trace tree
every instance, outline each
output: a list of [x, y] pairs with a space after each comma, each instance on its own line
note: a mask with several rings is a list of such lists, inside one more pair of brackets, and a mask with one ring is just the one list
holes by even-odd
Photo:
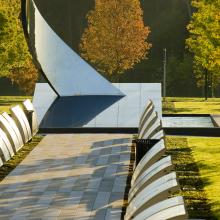
[[[196, 12], [193, 14], [192, 19], [190, 23], [187, 27], [190, 33], [190, 37], [186, 41], [187, 46], [194, 55], [194, 71], [198, 80], [198, 84], [199, 86], [209, 83], [209, 87], [211, 87], [213, 93], [214, 89], [220, 82], [220, 12], [220, 0], [193, 0], [192, 5], [196, 8]], [[205, 85], [207, 92], [208, 85]]]
[[143, 12], [141, 8], [139, 0], [96, 0], [95, 5], [95, 9], [90, 11], [87, 16], [88, 21], [88, 25], [81, 39], [80, 50], [82, 57], [91, 62], [99, 71], [109, 75], [121, 73], [129, 69], [133, 68], [135, 64], [139, 62], [146, 57], [151, 46], [152, 45], [146, 41], [150, 32], [149, 27], [144, 27], [143, 16]]
[[[24, 36], [22, 27], [20, 19], [20, 0], [9, 0], [11, 1], [0, 0], [0, 77], [7, 77], [17, 84], [18, 84], [20, 89], [30, 94], [34, 90], [34, 85], [38, 77], [38, 73], [32, 63], [31, 56], [29, 53], [26, 41]], [[23, 81], [27, 83], [19, 83]]]
[[38, 78], [38, 72], [33, 63], [30, 59], [28, 61], [27, 59], [26, 65], [22, 67], [13, 68], [9, 76], [9, 77], [13, 83], [17, 84], [26, 94], [32, 94], [33, 90], [33, 89]]
[[182, 59], [174, 55], [168, 56], [167, 61], [167, 92], [168, 96], [172, 96], [177, 97], [183, 96], [190, 97], [193, 93], [195, 96], [199, 96], [201, 94], [199, 89], [197, 88], [196, 83], [195, 75], [193, 74], [192, 55], [189, 53], [185, 53]]

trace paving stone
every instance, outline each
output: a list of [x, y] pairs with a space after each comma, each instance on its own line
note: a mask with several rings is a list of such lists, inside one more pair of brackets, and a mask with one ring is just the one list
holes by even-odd
[[120, 156], [121, 149], [121, 145], [116, 145], [118, 146], [113, 146], [111, 150], [111, 154], [119, 154]]
[[109, 164], [114, 163], [118, 163], [118, 162], [120, 159], [120, 154], [113, 154], [109, 156], [109, 162], [108, 160]]
[[120, 158], [120, 162], [126, 162], [130, 161], [130, 153], [121, 153]]
[[80, 201], [80, 204], [84, 205], [85, 203], [86, 205], [86, 210], [87, 210], [91, 211], [93, 208], [94, 204], [97, 194], [97, 192], [88, 192], [84, 193]]
[[114, 178], [103, 178], [101, 182], [99, 187], [99, 191], [104, 191], [107, 192], [105, 191], [111, 192], [113, 188], [114, 182]]
[[96, 178], [103, 177], [106, 171], [106, 167], [101, 166], [97, 166], [94, 170], [93, 175], [92, 173], [92, 178]]
[[42, 220], [45, 219], [45, 220], [48, 219], [54, 219], [58, 217], [60, 215], [61, 211], [62, 210], [57, 209], [53, 209], [49, 208], [44, 216], [42, 216]]
[[125, 186], [130, 160], [130, 147], [125, 145], [130, 139], [131, 135], [117, 134], [55, 134], [51, 135], [47, 135], [31, 153], [19, 164], [17, 168], [6, 177], [0, 184], [0, 219], [25, 219], [29, 220], [46, 219], [71, 219], [83, 219], [81, 220], [90, 219], [120, 219], [123, 203]]
[[51, 180], [44, 180], [46, 181], [42, 180], [44, 181], [39, 181], [33, 188], [32, 192], [44, 192], [45, 190], [48, 186]]
[[102, 153], [100, 153], [101, 151], [100, 147], [99, 149], [94, 149], [96, 148], [92, 149], [91, 153], [90, 154], [90, 155], [94, 156], [98, 156]]
[[76, 182], [77, 178], [78, 177], [66, 177], [65, 181], [61, 184], [59, 188], [59, 192], [71, 192], [73, 190], [75, 182]]
[[98, 192], [96, 199], [94, 203], [93, 210], [95, 209], [96, 210], [102, 208], [103, 208], [108, 204], [111, 194], [111, 192]]
[[84, 156], [80, 156], [75, 160], [74, 164], [78, 164], [78, 165], [82, 164], [86, 164], [85, 163], [88, 157], [88, 155], [82, 155]]
[[107, 209], [107, 211], [106, 215], [105, 220], [117, 220], [121, 219], [121, 211], [122, 213], [121, 209]]
[[90, 179], [88, 184], [87, 189], [97, 189], [98, 190], [100, 186], [102, 180], [101, 176], [100, 178], [94, 178]]
[[112, 164], [108, 166], [105, 172], [104, 177], [111, 177], [115, 175], [117, 171], [118, 167], [118, 165], [116, 164]]
[[98, 159], [96, 165], [98, 166], [103, 165], [107, 165], [108, 164], [109, 156], [107, 155], [102, 156], [102, 154]]
[[65, 205], [65, 206], [69, 207], [67, 206], [77, 205], [79, 204], [81, 200], [84, 193], [83, 191], [72, 191], [69, 198], [68, 199], [68, 200]]
[[90, 219], [95, 219], [100, 220], [98, 219], [103, 220], [104, 220], [106, 216], [107, 210], [108, 209], [105, 208], [101, 209], [95, 210], [97, 211], [93, 213], [90, 217]]

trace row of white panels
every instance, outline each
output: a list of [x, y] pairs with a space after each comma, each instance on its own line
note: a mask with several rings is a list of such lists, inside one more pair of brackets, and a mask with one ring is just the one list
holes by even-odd
[[38, 129], [38, 124], [36, 114], [36, 112], [30, 100], [27, 100], [22, 103], [22, 107], [18, 105], [11, 108], [10, 111], [11, 115], [10, 115], [5, 112], [1, 114], [0, 115], [0, 166], [1, 166], [6, 162], [12, 158], [24, 145], [26, 143], [37, 133]]
[[[172, 156], [166, 155], [166, 149], [164, 140], [164, 136], [160, 120], [155, 110], [153, 101], [149, 101], [140, 119], [139, 126], [139, 132], [138, 139], [158, 139], [158, 142], [149, 149], [134, 169], [131, 182], [131, 187], [128, 196], [128, 205], [126, 211], [125, 220], [129, 220], [133, 219], [138, 220], [178, 220], [187, 219], [187, 213], [185, 207], [183, 198], [180, 196], [171, 198], [175, 192], [180, 190], [176, 174], [173, 170], [173, 165], [171, 157]], [[142, 144], [141, 147], [145, 147]]]

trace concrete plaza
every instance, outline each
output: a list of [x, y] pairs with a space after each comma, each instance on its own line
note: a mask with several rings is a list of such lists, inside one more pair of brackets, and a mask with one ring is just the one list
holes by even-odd
[[23, 162], [6, 177], [0, 184], [0, 219], [12, 219], [16, 220], [31, 219], [104, 219], [120, 219], [121, 215], [128, 172], [130, 161], [130, 145], [132, 136], [125, 134], [58, 134], [54, 135], [47, 135], [26, 158]]

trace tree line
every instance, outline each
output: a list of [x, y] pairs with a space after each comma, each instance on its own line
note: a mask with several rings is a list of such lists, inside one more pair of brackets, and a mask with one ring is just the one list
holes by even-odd
[[[94, 0], [93, 8], [85, 15], [78, 15], [86, 20], [76, 22], [77, 28], [83, 30], [81, 34], [73, 43], [76, 51], [102, 74], [112, 81], [119, 82], [162, 82], [163, 74], [163, 49], [167, 48], [168, 55], [167, 70], [167, 94], [170, 96], [200, 96], [204, 93], [207, 96], [212, 96], [219, 93], [220, 73], [220, 51], [219, 47], [220, 41], [219, 18], [220, 5], [219, 0], [192, 0], [191, 5], [188, 1], [170, 0], [166, 1], [162, 0], [151, 0], [147, 1], [137, 0]], [[27, 93], [32, 93], [36, 81], [38, 77], [38, 73], [32, 62], [24, 37], [20, 19], [20, 0], [9, 0], [11, 1], [0, 0], [0, 76], [9, 78]], [[77, 2], [78, 7], [85, 7], [85, 2]]]

